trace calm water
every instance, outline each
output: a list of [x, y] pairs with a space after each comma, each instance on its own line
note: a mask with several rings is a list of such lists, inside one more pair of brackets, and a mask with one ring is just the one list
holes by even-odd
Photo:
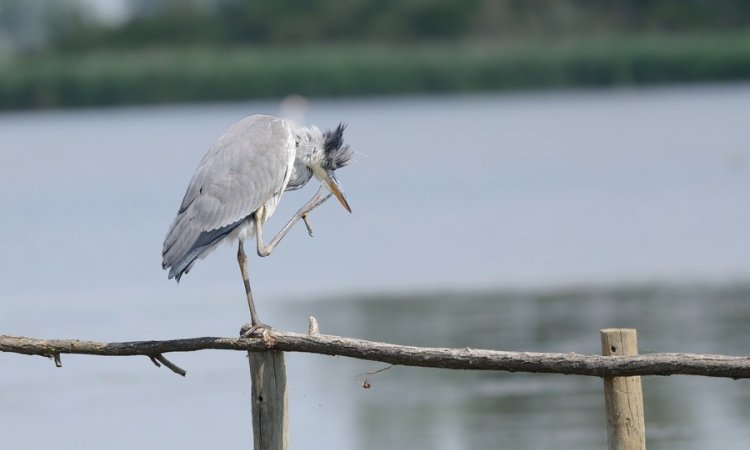
[[[296, 229], [269, 259], [250, 259], [259, 312], [265, 321], [284, 329], [304, 330], [308, 314], [317, 316], [324, 332], [416, 345], [498, 348], [506, 350], [598, 352], [598, 329], [613, 326], [638, 327], [641, 350], [746, 354], [750, 321], [750, 148], [747, 143], [750, 85], [711, 87], [378, 100], [312, 101], [308, 121], [328, 128], [345, 119], [356, 162], [339, 173], [355, 214], [349, 215], [332, 202], [314, 213], [315, 239]], [[222, 247], [175, 286], [160, 269], [161, 242], [197, 162], [214, 139], [231, 123], [250, 112], [278, 113], [276, 102], [0, 115], [0, 334], [120, 340], [235, 334], [247, 315], [233, 248]], [[370, 378], [372, 389], [361, 389], [362, 375], [383, 365], [340, 358], [289, 354], [292, 447], [302, 449], [602, 448], [605, 443], [600, 379], [394, 368]], [[0, 448], [207, 448], [247, 446], [249, 390], [245, 357], [230, 351], [172, 355], [189, 373], [185, 380], [152, 366], [146, 358], [63, 357], [63, 370], [42, 358], [0, 354]], [[746, 382], [675, 377], [644, 379], [649, 448], [746, 448], [750, 432], [750, 393]], [[286, 196], [269, 229], [277, 227], [314, 192], [313, 187]]]

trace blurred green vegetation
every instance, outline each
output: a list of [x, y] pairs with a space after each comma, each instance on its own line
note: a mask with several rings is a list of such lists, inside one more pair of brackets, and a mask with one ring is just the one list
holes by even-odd
[[750, 2], [734, 0], [623, 0], [604, 2], [581, 0], [536, 1], [500, 0], [322, 0], [314, 2], [298, 0], [255, 1], [223, 0], [129, 0], [128, 15], [119, 21], [101, 21], [76, 0], [0, 0], [0, 35], [19, 36], [19, 45], [4, 53], [0, 44], [0, 105], [2, 109], [268, 98], [290, 95], [331, 96], [585, 86], [604, 86], [650, 83], [737, 80], [750, 78]]
[[[132, 17], [115, 26], [79, 19], [74, 27], [57, 26], [54, 45], [59, 49], [74, 50], [107, 47], [127, 47], [246, 44], [259, 45], [294, 45], [324, 42], [358, 42], [401, 43], [459, 39], [530, 38], [572, 36], [613, 33], [622, 34], [726, 31], [747, 29], [750, 22], [750, 2], [742, 0], [613, 0], [596, 2], [588, 0], [283, 0], [266, 1], [245, 0], [130, 0]], [[56, 17], [68, 17], [67, 22], [77, 14], [57, 12]]]

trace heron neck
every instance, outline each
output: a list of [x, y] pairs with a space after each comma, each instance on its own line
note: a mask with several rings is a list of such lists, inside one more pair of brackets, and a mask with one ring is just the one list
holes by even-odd
[[293, 166], [291, 175], [289, 181], [285, 190], [294, 190], [302, 188], [312, 177], [313, 173], [311, 169], [301, 161], [299, 157], [297, 157]]

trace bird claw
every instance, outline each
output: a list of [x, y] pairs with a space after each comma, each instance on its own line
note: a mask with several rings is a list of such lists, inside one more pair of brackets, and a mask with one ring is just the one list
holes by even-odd
[[306, 214], [302, 216], [302, 219], [307, 229], [307, 231], [310, 237], [314, 237], [313, 231], [311, 226], [308, 220], [308, 218], [307, 214]]
[[261, 337], [264, 330], [274, 330], [271, 326], [258, 322], [260, 323], [254, 324], [246, 323], [242, 325], [240, 332], [240, 336], [244, 338], [249, 338], [254, 336], [257, 337]]

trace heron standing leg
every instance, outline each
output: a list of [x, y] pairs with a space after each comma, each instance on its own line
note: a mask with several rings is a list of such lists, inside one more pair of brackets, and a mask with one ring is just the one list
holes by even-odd
[[[256, 230], [258, 254], [263, 257], [270, 255], [274, 248], [289, 231], [296, 222], [303, 219], [309, 234], [312, 235], [312, 231], [306, 217], [310, 212], [330, 198], [332, 194], [325, 196], [321, 195], [322, 188], [302, 207], [295, 214], [276, 236], [274, 237], [268, 245], [263, 244], [262, 231], [264, 210], [261, 208], [254, 215]], [[259, 329], [266, 328], [272, 328], [259, 321], [255, 307], [251, 290], [247, 268], [247, 258], [244, 250], [243, 241], [239, 240], [237, 257], [244, 284], [251, 316], [251, 322], [250, 326], [244, 325], [241, 331], [241, 335], [246, 337], [251, 335]]]
[[238, 247], [237, 258], [242, 276], [246, 293], [248, 305], [250, 310], [251, 320], [251, 326], [247, 331], [243, 331], [243, 334], [250, 334], [259, 328], [269, 328], [260, 322], [256, 311], [251, 290], [247, 268], [247, 258], [243, 246], [243, 242], [240, 238]]

